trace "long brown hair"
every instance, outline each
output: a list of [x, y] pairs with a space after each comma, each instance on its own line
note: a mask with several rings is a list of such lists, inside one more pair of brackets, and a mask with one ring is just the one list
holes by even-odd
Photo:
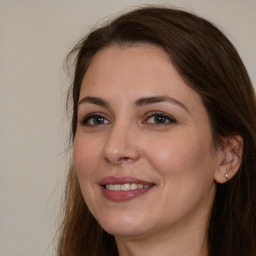
[[[168, 53], [173, 64], [186, 83], [200, 95], [210, 118], [213, 140], [218, 146], [226, 136], [239, 135], [243, 138], [244, 144], [242, 162], [237, 174], [229, 181], [224, 184], [218, 184], [214, 203], [207, 232], [208, 250], [210, 256], [251, 256], [256, 255], [256, 109], [254, 90], [246, 70], [237, 52], [233, 46], [220, 30], [204, 19], [190, 13], [176, 9], [159, 7], [145, 7], [134, 10], [119, 17], [105, 25], [91, 32], [79, 42], [68, 56], [69, 60], [73, 58], [75, 66], [74, 76], [71, 93], [72, 116], [71, 133], [71, 142], [76, 134], [77, 118], [77, 108], [81, 83], [91, 60], [98, 51], [113, 44], [131, 46], [137, 43], [149, 43], [159, 46]], [[60, 237], [58, 247], [58, 256], [91, 256], [118, 255], [114, 237], [102, 229], [89, 211], [82, 197], [74, 167], [71, 163], [66, 185], [64, 217], [60, 230]]]

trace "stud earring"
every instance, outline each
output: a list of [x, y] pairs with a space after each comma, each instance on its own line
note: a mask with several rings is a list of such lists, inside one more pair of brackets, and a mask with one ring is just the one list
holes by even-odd
[[228, 180], [229, 177], [227, 172], [225, 175], [226, 180]]

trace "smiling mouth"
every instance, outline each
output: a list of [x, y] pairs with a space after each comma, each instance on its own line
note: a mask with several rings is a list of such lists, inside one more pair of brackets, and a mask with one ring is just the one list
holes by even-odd
[[142, 195], [146, 193], [152, 189], [156, 184], [155, 183], [137, 179], [133, 177], [123, 177], [107, 176], [109, 177], [104, 177], [100, 182], [99, 184], [101, 188], [102, 194], [105, 198], [111, 201], [116, 202], [125, 202]]
[[142, 189], [149, 189], [152, 185], [147, 184], [147, 185], [132, 183], [126, 183], [124, 184], [107, 184], [103, 187], [105, 187], [105, 189], [112, 191], [126, 191]]

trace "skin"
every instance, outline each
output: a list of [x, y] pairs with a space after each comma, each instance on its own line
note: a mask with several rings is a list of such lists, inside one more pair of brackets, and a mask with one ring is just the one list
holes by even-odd
[[[91, 212], [104, 229], [115, 236], [120, 255], [187, 255], [192, 256], [207, 255], [207, 246], [204, 240], [208, 221], [216, 190], [215, 178], [220, 182], [224, 182], [224, 173], [226, 172], [225, 149], [214, 149], [208, 116], [199, 95], [184, 82], [175, 69], [166, 53], [158, 47], [147, 45], [138, 45], [127, 47], [112, 46], [98, 52], [92, 61], [84, 77], [80, 93], [78, 112], [78, 124], [74, 142], [74, 161], [82, 193]], [[105, 198], [99, 184], [102, 178], [108, 176], [123, 177], [132, 177], [149, 182], [154, 184], [153, 188], [138, 197], [122, 202], [114, 202]], [[155, 103], [149, 102], [138, 104], [139, 99], [159, 96], [170, 97], [172, 100], [165, 100]], [[103, 105], [98, 102], [85, 100], [86, 97], [97, 97], [108, 104]], [[101, 116], [102, 123], [96, 118], [87, 116], [95, 113]]]

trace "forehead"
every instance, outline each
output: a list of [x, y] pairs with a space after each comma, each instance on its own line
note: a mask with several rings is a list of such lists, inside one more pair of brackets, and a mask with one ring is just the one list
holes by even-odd
[[[154, 74], [156, 74], [158, 70], [163, 68], [163, 63], [166, 63], [166, 66], [172, 66], [171, 61], [168, 54], [159, 47], [152, 45], [148, 44], [144, 45], [140, 44], [141, 45], [129, 46], [125, 46], [113, 45], [103, 49], [96, 53], [96, 54], [92, 59], [85, 76], [86, 79], [90, 78], [98, 72], [97, 79], [100, 79], [104, 76], [109, 79], [113, 79], [119, 78], [123, 80], [127, 78], [126, 75], [130, 76], [130, 79], [135, 78], [142, 78], [146, 79], [146, 77], [143, 77], [144, 73], [154, 71]], [[168, 70], [169, 72], [174, 71], [174, 67], [171, 67], [172, 70]]]
[[152, 45], [120, 46], [114, 45], [99, 51], [92, 60], [85, 75], [83, 80], [80, 94], [80, 98], [87, 96], [107, 97], [112, 98], [116, 96], [128, 101], [128, 99], [135, 100], [141, 97], [148, 97], [158, 95], [166, 95], [177, 98], [178, 100], [185, 101], [189, 104], [195, 101], [201, 102], [200, 97], [193, 89], [186, 85], [173, 65], [168, 54], [159, 47]]

